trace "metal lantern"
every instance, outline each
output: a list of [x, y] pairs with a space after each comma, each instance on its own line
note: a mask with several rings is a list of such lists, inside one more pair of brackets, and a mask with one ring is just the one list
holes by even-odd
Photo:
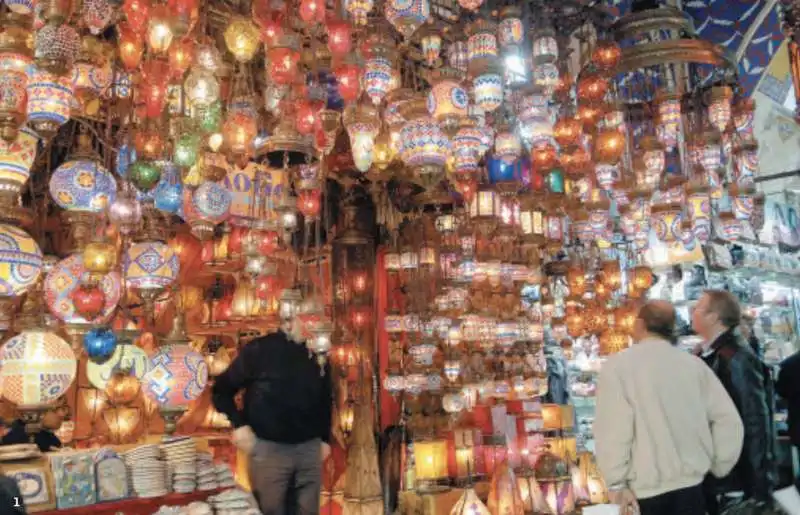
[[447, 52], [449, 65], [454, 68], [464, 73], [467, 71], [469, 61], [468, 58], [468, 44], [464, 41], [454, 41], [449, 47]]
[[471, 219], [482, 232], [486, 234], [490, 233], [496, 226], [501, 215], [501, 204], [499, 195], [493, 186], [486, 184], [481, 184], [478, 189], [473, 200], [469, 205], [469, 214]]
[[451, 149], [451, 144], [449, 139], [436, 121], [428, 115], [423, 99], [415, 99], [404, 105], [402, 111], [410, 120], [406, 122], [400, 132], [400, 157], [406, 165], [415, 169], [419, 175], [429, 175], [443, 170]]
[[657, 96], [657, 104], [658, 137], [668, 150], [674, 149], [677, 144], [681, 121], [681, 104], [679, 95], [671, 94]]
[[558, 58], [559, 54], [558, 44], [555, 32], [551, 27], [545, 27], [535, 31], [533, 36], [532, 53], [535, 65], [555, 62]]
[[733, 90], [728, 86], [717, 86], [710, 89], [710, 103], [708, 109], [708, 117], [711, 124], [720, 132], [724, 132], [731, 120], [732, 114], [732, 107], [731, 103], [733, 98]]

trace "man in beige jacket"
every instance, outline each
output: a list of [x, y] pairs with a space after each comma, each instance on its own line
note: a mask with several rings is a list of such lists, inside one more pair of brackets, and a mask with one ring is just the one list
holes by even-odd
[[594, 427], [597, 461], [608, 487], [611, 502], [621, 506], [622, 515], [637, 513], [644, 515], [705, 515], [705, 508], [701, 484], [707, 472], [719, 477], [726, 475], [736, 463], [742, 449], [744, 432], [742, 422], [732, 401], [715, 375], [700, 359], [674, 346], [675, 309], [665, 301], [651, 301], [641, 308], [634, 330], [634, 346], [608, 359], [602, 368], [598, 381], [597, 405]]

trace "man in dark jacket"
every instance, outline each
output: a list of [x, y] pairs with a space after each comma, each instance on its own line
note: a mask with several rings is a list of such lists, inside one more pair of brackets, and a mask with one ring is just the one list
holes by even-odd
[[800, 450], [800, 352], [796, 352], [787, 358], [780, 364], [780, 368], [775, 386], [776, 391], [786, 402], [788, 409], [788, 421], [789, 437], [792, 445]]
[[718, 481], [707, 480], [706, 487], [707, 510], [710, 515], [716, 515], [735, 499], [745, 499], [758, 504], [770, 504], [773, 475], [774, 435], [771, 383], [766, 368], [738, 332], [742, 316], [738, 301], [730, 292], [710, 290], [702, 295], [692, 313], [692, 323], [694, 330], [705, 340], [700, 356], [715, 372], [734, 402], [744, 423], [745, 433], [744, 446], [739, 460], [730, 475]]
[[[250, 481], [261, 511], [264, 515], [315, 514], [319, 512], [322, 462], [330, 451], [329, 443], [331, 430], [332, 390], [329, 365], [322, 368], [304, 344], [283, 331], [278, 331], [246, 344], [227, 370], [217, 377], [212, 393], [216, 409], [227, 416], [234, 428], [233, 441], [238, 448], [250, 455]], [[239, 390], [244, 390], [243, 409], [238, 410], [234, 398]]]

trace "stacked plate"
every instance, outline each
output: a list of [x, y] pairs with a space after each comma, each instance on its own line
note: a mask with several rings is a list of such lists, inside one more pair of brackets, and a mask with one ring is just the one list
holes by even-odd
[[234, 488], [225, 491], [209, 498], [208, 501], [214, 508], [217, 515], [257, 515], [260, 513], [252, 495], [238, 488]]
[[166, 483], [167, 471], [166, 462], [159, 460], [159, 445], [152, 444], [140, 446], [124, 454], [124, 460], [130, 472], [129, 476], [132, 489], [138, 497], [149, 498], [163, 496], [170, 492]]
[[0, 447], [0, 462], [20, 460], [35, 458], [42, 456], [37, 444], [16, 444], [14, 445], [7, 445]]
[[204, 491], [212, 490], [218, 488], [216, 468], [209, 453], [198, 453], [196, 457], [195, 465], [196, 463], [197, 490]]
[[219, 488], [231, 488], [236, 486], [234, 475], [231, 469], [228, 464], [221, 463], [216, 465], [215, 470], [216, 478]]
[[195, 463], [197, 452], [194, 440], [189, 437], [179, 437], [177, 438], [166, 438], [162, 441], [161, 448], [161, 453], [169, 467], [169, 475], [168, 480], [171, 485], [173, 490], [178, 493], [188, 493], [194, 491], [196, 486], [196, 467]]
[[181, 515], [214, 515], [213, 510], [210, 505], [204, 502], [194, 502], [185, 507]]

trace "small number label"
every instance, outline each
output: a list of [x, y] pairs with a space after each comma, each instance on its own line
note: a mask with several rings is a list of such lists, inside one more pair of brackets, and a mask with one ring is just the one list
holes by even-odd
[[17, 508], [18, 508], [22, 506], [21, 503], [20, 498], [15, 496], [13, 499], [14, 499], [14, 507]]

